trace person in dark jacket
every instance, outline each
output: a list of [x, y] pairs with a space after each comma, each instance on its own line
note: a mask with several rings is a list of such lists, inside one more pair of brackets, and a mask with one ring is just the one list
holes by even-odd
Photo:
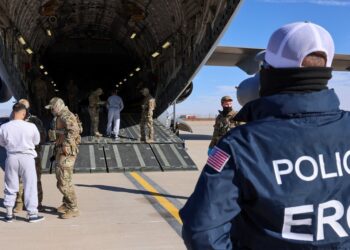
[[232, 104], [233, 106], [232, 98], [229, 96], [223, 96], [221, 99], [221, 105], [223, 109], [223, 110], [219, 112], [218, 116], [216, 118], [214, 126], [214, 130], [212, 138], [208, 148], [208, 155], [209, 155], [214, 146], [217, 144], [221, 137], [227, 133], [230, 129], [238, 125], [233, 119], [236, 113], [233, 109]]
[[213, 149], [202, 172], [194, 191], [180, 212], [183, 223], [183, 238], [187, 249], [319, 249], [350, 249], [350, 113], [339, 109], [339, 101], [333, 89], [328, 89], [327, 84], [332, 75], [331, 66], [334, 54], [334, 45], [331, 35], [323, 28], [310, 22], [299, 22], [283, 26], [272, 34], [267, 47], [265, 57], [265, 66], [260, 72], [260, 98], [246, 104], [240, 111], [248, 123], [237, 127], [226, 134]]

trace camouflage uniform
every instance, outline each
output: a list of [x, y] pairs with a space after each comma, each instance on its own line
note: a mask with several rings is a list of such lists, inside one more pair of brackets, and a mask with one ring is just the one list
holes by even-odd
[[101, 104], [100, 95], [103, 93], [101, 89], [97, 89], [96, 91], [92, 92], [89, 97], [89, 113], [91, 121], [91, 130], [92, 134], [97, 136], [101, 136], [101, 135], [98, 130], [99, 126], [99, 105]]
[[236, 114], [236, 112], [235, 111], [231, 111], [225, 115], [224, 115], [222, 111], [219, 111], [219, 114], [216, 119], [214, 126], [214, 130], [211, 142], [210, 143], [209, 148], [213, 148], [218, 142], [222, 136], [226, 134], [230, 129], [236, 126], [240, 125], [238, 122], [233, 119]]
[[75, 115], [69, 111], [68, 107], [64, 106], [62, 99], [56, 97], [51, 99], [50, 104], [45, 107], [47, 108], [51, 108], [51, 112], [55, 111], [55, 126], [54, 130], [49, 131], [50, 140], [54, 139], [55, 143], [54, 151], [55, 153], [55, 163], [57, 183], [57, 187], [63, 195], [63, 203], [57, 210], [60, 212], [65, 213], [60, 217], [65, 219], [78, 216], [77, 199], [72, 180], [74, 164], [78, 153], [78, 146], [81, 140], [81, 128]]
[[[35, 124], [40, 134], [40, 144], [35, 147], [35, 149], [37, 153], [37, 157], [35, 158], [35, 162], [37, 178], [38, 201], [38, 207], [40, 211], [40, 209], [42, 205], [43, 196], [43, 192], [41, 180], [41, 175], [42, 171], [41, 166], [41, 144], [45, 143], [46, 139], [46, 132], [42, 122], [39, 118], [33, 115], [31, 115], [25, 120], [34, 124]], [[21, 177], [20, 179], [19, 186], [19, 190], [17, 194], [16, 203], [16, 207], [15, 205], [16, 210], [22, 210], [23, 208], [24, 200], [24, 196], [23, 183]]]
[[154, 138], [153, 118], [153, 111], [155, 108], [155, 99], [150, 95], [148, 95], [144, 100], [142, 107], [142, 110], [140, 123], [141, 141], [146, 141], [145, 132], [146, 126], [148, 130], [147, 139], [148, 140], [153, 140]]

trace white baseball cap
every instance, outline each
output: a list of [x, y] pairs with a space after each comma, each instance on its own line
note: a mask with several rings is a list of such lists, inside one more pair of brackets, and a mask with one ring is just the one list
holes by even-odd
[[273, 67], [278, 68], [284, 68], [301, 67], [303, 60], [308, 54], [319, 51], [325, 53], [327, 58], [326, 66], [331, 67], [334, 55], [334, 43], [330, 33], [321, 26], [308, 22], [296, 22], [284, 26], [275, 31], [271, 36], [266, 50], [265, 59], [266, 62]]

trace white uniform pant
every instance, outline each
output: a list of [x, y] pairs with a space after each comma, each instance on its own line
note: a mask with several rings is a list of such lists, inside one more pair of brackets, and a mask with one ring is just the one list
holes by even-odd
[[33, 156], [28, 154], [23, 154], [20, 153], [16, 154], [8, 154], [6, 159], [5, 166], [5, 178], [4, 185], [5, 183], [4, 196], [4, 206], [7, 208], [13, 208], [15, 204], [16, 195], [19, 190], [19, 177], [21, 177], [23, 181], [24, 189], [24, 203], [26, 208], [29, 215], [33, 215], [38, 213], [37, 206], [38, 208], [37, 182], [37, 178], [35, 166], [35, 161]]
[[115, 108], [110, 108], [108, 111], [108, 119], [107, 130], [107, 134], [110, 135], [112, 131], [112, 123], [114, 124], [113, 131], [114, 134], [117, 138], [119, 134], [120, 124], [120, 110]]

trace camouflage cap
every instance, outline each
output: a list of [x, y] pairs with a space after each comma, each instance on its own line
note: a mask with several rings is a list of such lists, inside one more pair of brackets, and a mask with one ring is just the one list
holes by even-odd
[[232, 96], [224, 96], [221, 98], [221, 102], [227, 101], [231, 101], [234, 100], [230, 97]]
[[61, 98], [55, 97], [54, 97], [50, 100], [49, 104], [45, 106], [46, 109], [50, 109], [55, 106], [58, 106], [58, 103], [60, 107], [61, 106], [63, 105], [64, 107], [64, 102]]

